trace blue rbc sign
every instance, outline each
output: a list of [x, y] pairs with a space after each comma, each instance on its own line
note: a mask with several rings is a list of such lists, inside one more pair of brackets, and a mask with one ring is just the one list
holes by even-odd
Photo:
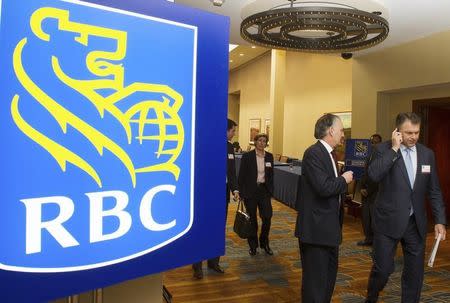
[[370, 154], [371, 150], [370, 140], [366, 139], [346, 139], [345, 164], [345, 170], [351, 170], [354, 174], [354, 178], [358, 180], [362, 178], [364, 172], [366, 160]]
[[[189, 251], [188, 247], [196, 244], [195, 237], [204, 238], [204, 231], [191, 230], [195, 223], [204, 224], [201, 219], [194, 219], [195, 211], [202, 213], [204, 192], [196, 189], [196, 180], [202, 180], [203, 174], [196, 175], [196, 134], [207, 134], [208, 130], [196, 131], [197, 92], [207, 96], [208, 89], [198, 85], [198, 49], [206, 37], [199, 42], [198, 30], [203, 24], [192, 25], [157, 16], [171, 9], [170, 17], [184, 12], [174, 5], [160, 2], [143, 8], [138, 0], [128, 2], [129, 8], [119, 1], [100, 1], [96, 4], [87, 2], [47, 0], [2, 0], [1, 4], [0, 61], [0, 136], [3, 146], [1, 162], [2, 197], [0, 203], [0, 282], [2, 295], [7, 302], [13, 289], [30, 291], [29, 295], [19, 294], [15, 300], [44, 300], [102, 286], [196, 261], [201, 258], [197, 251]], [[223, 224], [209, 225], [217, 239], [201, 254], [213, 256], [223, 251]], [[94, 282], [101, 274], [98, 269], [117, 269], [118, 276], [91, 284], [74, 278], [90, 277]], [[52, 279], [79, 283], [50, 293], [39, 290], [50, 286]], [[122, 265], [144, 256], [146, 269]], [[170, 261], [161, 259], [185, 248], [186, 255]], [[224, 106], [211, 114], [213, 119], [224, 119]], [[35, 281], [29, 285], [17, 286], [12, 278], [22, 282]], [[225, 94], [214, 96], [225, 106]], [[226, 29], [227, 22], [220, 18], [218, 27]], [[200, 126], [210, 118], [198, 118]], [[227, 45], [226, 34], [219, 47]], [[220, 87], [226, 94], [226, 80]], [[46, 282], [36, 283], [45, 274]], [[226, 62], [226, 55], [215, 60]], [[226, 76], [226, 69], [222, 69], [222, 81]], [[214, 211], [220, 213], [223, 208], [219, 205]], [[217, 134], [218, 127], [209, 129]], [[217, 173], [221, 182], [220, 165]], [[219, 185], [213, 182], [212, 191]]]

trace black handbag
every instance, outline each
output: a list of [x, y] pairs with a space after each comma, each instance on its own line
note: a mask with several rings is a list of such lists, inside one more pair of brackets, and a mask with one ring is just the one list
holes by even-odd
[[247, 213], [245, 209], [244, 204], [241, 199], [240, 201], [239, 199], [238, 206], [236, 212], [233, 230], [240, 238], [245, 239], [246, 239], [251, 236], [252, 232], [252, 227], [250, 219], [250, 217]]

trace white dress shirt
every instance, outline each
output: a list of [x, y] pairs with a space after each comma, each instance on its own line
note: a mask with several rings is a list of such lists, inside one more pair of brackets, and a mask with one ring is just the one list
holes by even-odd
[[265, 156], [260, 156], [257, 154], [256, 153], [257, 167], [257, 183], [265, 183]]
[[335, 161], [332, 154], [330, 153], [334, 150], [333, 149], [328, 143], [323, 140], [319, 140], [324, 146], [327, 150], [329, 154], [335, 174], [335, 177], [338, 177], [338, 175]]

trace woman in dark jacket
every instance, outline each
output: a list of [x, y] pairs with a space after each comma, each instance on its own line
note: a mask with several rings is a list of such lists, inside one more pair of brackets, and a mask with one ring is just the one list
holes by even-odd
[[267, 145], [268, 137], [266, 134], [257, 134], [254, 139], [255, 149], [247, 153], [243, 154], [240, 167], [238, 181], [240, 195], [244, 200], [247, 211], [250, 216], [253, 229], [253, 235], [248, 238], [249, 250], [249, 255], [257, 255], [258, 239], [257, 233], [258, 229], [257, 220], [257, 207], [262, 221], [261, 232], [259, 238], [259, 246], [264, 249], [267, 254], [272, 255], [273, 253], [270, 247], [268, 238], [270, 229], [272, 213], [271, 197], [273, 192], [273, 155], [264, 149]]

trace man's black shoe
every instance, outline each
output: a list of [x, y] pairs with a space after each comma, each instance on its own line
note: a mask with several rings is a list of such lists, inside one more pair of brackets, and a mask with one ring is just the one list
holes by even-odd
[[372, 241], [362, 240], [360, 241], [358, 241], [357, 244], [359, 246], [372, 246], [373, 242]]
[[249, 254], [252, 256], [256, 255], [257, 253], [257, 252], [256, 248], [250, 248], [249, 250]]
[[224, 269], [219, 265], [217, 264], [215, 265], [211, 265], [213, 266], [208, 265], [208, 268], [218, 273], [224, 274], [222, 273], [224, 273]]
[[200, 280], [201, 279], [203, 278], [203, 272], [200, 268], [200, 270], [194, 270], [193, 277]]
[[260, 248], [263, 248], [268, 255], [273, 255], [273, 252], [269, 246], [270, 245], [266, 245]]

